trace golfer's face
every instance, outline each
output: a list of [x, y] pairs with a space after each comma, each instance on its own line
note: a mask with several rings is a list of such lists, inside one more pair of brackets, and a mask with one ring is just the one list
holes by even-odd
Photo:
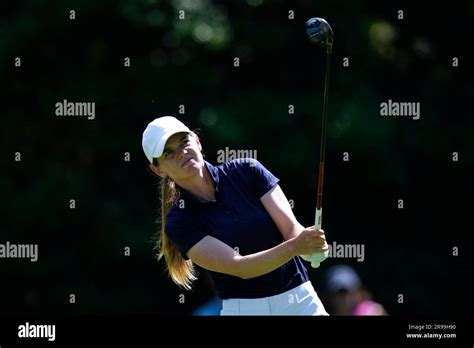
[[176, 133], [168, 139], [162, 156], [158, 158], [159, 166], [160, 170], [169, 176], [173, 179], [185, 179], [195, 174], [196, 170], [205, 164], [204, 163], [200, 149], [200, 145], [197, 141], [195, 137], [188, 133]]

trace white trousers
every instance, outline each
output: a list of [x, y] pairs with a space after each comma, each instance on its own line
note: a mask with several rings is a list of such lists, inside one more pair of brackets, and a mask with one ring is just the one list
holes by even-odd
[[319, 298], [310, 281], [308, 281], [296, 287], [281, 294], [268, 297], [252, 299], [226, 299], [222, 301], [223, 307], [220, 313], [221, 316], [246, 315], [282, 315], [295, 316], [299, 315], [308, 316], [329, 316]]

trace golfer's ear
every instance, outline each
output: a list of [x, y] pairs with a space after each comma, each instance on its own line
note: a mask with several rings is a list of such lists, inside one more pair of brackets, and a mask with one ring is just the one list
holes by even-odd
[[149, 167], [152, 172], [161, 177], [166, 177], [166, 174], [160, 170], [158, 166], [154, 166], [153, 164], [149, 164]]

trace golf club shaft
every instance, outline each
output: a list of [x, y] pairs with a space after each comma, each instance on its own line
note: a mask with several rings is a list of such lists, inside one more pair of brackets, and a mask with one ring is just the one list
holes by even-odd
[[321, 136], [320, 153], [319, 174], [318, 178], [317, 199], [315, 221], [315, 227], [321, 230], [322, 222], [322, 197], [323, 193], [324, 171], [325, 152], [326, 134], [327, 118], [328, 96], [330, 65], [331, 46], [327, 46], [326, 63], [325, 82], [324, 87], [323, 110]]

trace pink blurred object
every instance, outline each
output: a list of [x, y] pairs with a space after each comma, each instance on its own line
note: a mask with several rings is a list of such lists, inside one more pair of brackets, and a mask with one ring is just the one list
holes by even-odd
[[383, 315], [384, 310], [383, 309], [381, 305], [373, 301], [367, 300], [365, 300], [360, 303], [355, 309], [353, 313], [354, 316], [378, 315]]

